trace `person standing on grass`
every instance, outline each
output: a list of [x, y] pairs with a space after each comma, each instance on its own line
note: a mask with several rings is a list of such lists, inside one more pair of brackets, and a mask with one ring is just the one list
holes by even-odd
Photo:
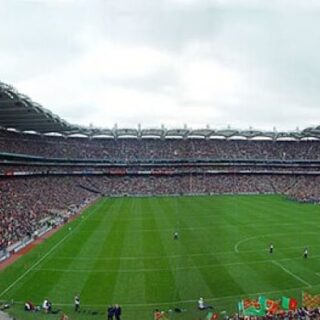
[[305, 247], [303, 255], [306, 260], [308, 257], [308, 249], [306, 248]]
[[75, 312], [79, 312], [80, 310], [80, 299], [79, 295], [76, 295], [74, 298], [74, 308]]
[[117, 303], [114, 308], [114, 312], [115, 318], [116, 320], [120, 320], [120, 317], [122, 312], [121, 308]]
[[274, 247], [272, 243], [271, 243], [269, 247], [269, 253], [272, 254], [274, 249]]
[[111, 305], [109, 305], [107, 309], [107, 319], [109, 320], [113, 320], [114, 314], [114, 307]]

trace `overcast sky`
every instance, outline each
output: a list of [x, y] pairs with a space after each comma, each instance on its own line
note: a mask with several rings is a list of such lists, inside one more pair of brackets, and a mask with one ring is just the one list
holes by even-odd
[[117, 122], [119, 127], [137, 127], [138, 123], [147, 128], [160, 127], [162, 123], [169, 128], [187, 126], [193, 128], [211, 127], [220, 129], [229, 126], [238, 129], [252, 128], [270, 130], [275, 127], [279, 130], [292, 130], [320, 124], [320, 1], [316, 0], [0, 0], [0, 81], [13, 85], [18, 90], [71, 123], [111, 128]]

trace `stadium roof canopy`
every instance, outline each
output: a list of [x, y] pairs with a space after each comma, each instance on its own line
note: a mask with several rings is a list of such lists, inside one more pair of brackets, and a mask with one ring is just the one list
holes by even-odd
[[119, 138], [123, 137], [144, 138], [148, 137], [163, 138], [221, 138], [230, 139], [240, 137], [247, 139], [269, 139], [276, 140], [281, 139], [298, 140], [311, 138], [316, 139], [320, 139], [320, 126], [316, 127], [308, 128], [302, 131], [288, 132], [281, 132], [273, 131], [269, 132], [256, 130], [234, 130], [229, 128], [224, 130], [215, 130], [208, 127], [203, 129], [190, 129], [186, 127], [174, 129], [167, 129], [163, 126], [157, 129], [133, 128], [122, 128], [104, 129], [84, 127], [70, 124], [32, 100], [27, 96], [18, 92], [16, 89], [9, 85], [0, 82], [0, 127], [7, 129], [14, 129], [21, 132], [35, 132], [41, 134], [57, 134], [69, 137], [83, 136], [88, 137], [100, 137]]
[[61, 132], [73, 129], [68, 123], [33, 101], [25, 95], [19, 93], [12, 87], [0, 82], [0, 126], [7, 128], [13, 128], [20, 131], [35, 131], [40, 133], [53, 132]]

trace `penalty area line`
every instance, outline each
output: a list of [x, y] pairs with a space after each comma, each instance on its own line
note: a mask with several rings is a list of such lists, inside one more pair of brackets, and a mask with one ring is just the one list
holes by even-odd
[[312, 285], [297, 275], [293, 273], [286, 268], [278, 262], [274, 260], [270, 261], [275, 265], [282, 269], [285, 272], [293, 277], [297, 280], [306, 285], [309, 287], [312, 287]]

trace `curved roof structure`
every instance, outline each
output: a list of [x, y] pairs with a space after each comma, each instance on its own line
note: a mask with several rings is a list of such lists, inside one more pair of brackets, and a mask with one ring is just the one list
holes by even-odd
[[44, 108], [39, 104], [33, 101], [27, 96], [20, 93], [11, 86], [0, 82], [0, 125], [4, 128], [13, 128], [20, 131], [35, 131], [40, 133], [53, 132], [60, 132], [72, 130], [72, 126], [50, 111]]
[[287, 139], [298, 140], [311, 138], [320, 139], [320, 126], [316, 127], [307, 128], [301, 131], [289, 132], [278, 132], [274, 131], [270, 132], [255, 130], [237, 130], [229, 128], [222, 130], [216, 130], [208, 128], [198, 129], [191, 129], [186, 127], [174, 129], [167, 129], [164, 127], [154, 129], [138, 128], [117, 128], [109, 129], [89, 128], [71, 124], [67, 122], [32, 100], [27, 96], [18, 92], [15, 88], [0, 81], [0, 127], [7, 129], [11, 128], [21, 132], [32, 131], [42, 134], [47, 134], [56, 133], [68, 137], [81, 135], [83, 136], [96, 138], [100, 137], [119, 138], [124, 137], [143, 138], [147, 137], [166, 138], [187, 138], [191, 137], [208, 138], [221, 138], [230, 139], [240, 137], [247, 139], [253, 139], [264, 138], [276, 140], [279, 139]]

